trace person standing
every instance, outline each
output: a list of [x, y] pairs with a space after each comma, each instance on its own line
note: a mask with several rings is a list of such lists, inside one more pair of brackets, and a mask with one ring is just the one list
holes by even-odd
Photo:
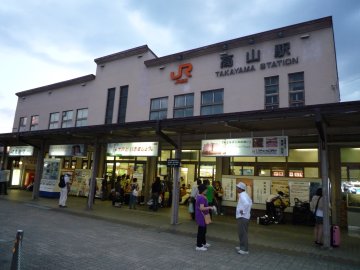
[[159, 201], [159, 197], [161, 190], [161, 184], [160, 177], [157, 176], [155, 179], [154, 183], [153, 181], [151, 192], [152, 192], [152, 201], [153, 199], [152, 209], [153, 211], [157, 211], [158, 209]]
[[131, 185], [131, 189], [129, 203], [129, 209], [136, 209], [137, 200], [139, 188], [137, 181], [137, 178], [133, 178], [133, 181]]
[[200, 179], [197, 179], [193, 184], [192, 189], [190, 195], [189, 203], [192, 203], [192, 212], [190, 212], [192, 220], [195, 220], [195, 212], [194, 208], [196, 203], [196, 198], [198, 194], [198, 186], [203, 183], [202, 182]]
[[223, 195], [224, 194], [223, 189], [221, 185], [220, 181], [216, 181], [215, 184], [215, 198], [218, 214], [223, 215], [222, 207], [222, 203]]
[[68, 207], [66, 205], [67, 198], [70, 191], [70, 175], [68, 174], [66, 174], [59, 177], [63, 177], [63, 180], [65, 184], [63, 187], [60, 187], [60, 194], [59, 203], [59, 207], [64, 208]]
[[324, 217], [323, 210], [323, 206], [324, 206], [322, 194], [322, 188], [318, 188], [315, 194], [312, 198], [310, 204], [310, 208], [313, 213], [314, 213], [315, 217], [314, 237], [315, 241], [314, 239], [315, 244], [320, 246], [323, 245], [323, 215]]
[[198, 186], [198, 194], [196, 198], [195, 211], [195, 219], [198, 226], [197, 238], [196, 251], [207, 251], [208, 247], [211, 245], [206, 242], [206, 234], [207, 226], [205, 222], [205, 215], [209, 213], [209, 209], [210, 211], [213, 207], [208, 205], [207, 199], [206, 196], [207, 188], [205, 184], [202, 184]]
[[236, 247], [237, 253], [244, 255], [245, 254], [249, 254], [248, 247], [248, 229], [250, 218], [250, 214], [252, 205], [252, 201], [246, 191], [246, 185], [242, 182], [240, 182], [236, 185], [237, 189], [238, 194], [239, 192], [239, 196], [238, 203], [236, 209], [236, 215], [238, 230], [238, 234], [240, 246]]
[[[208, 179], [207, 179], [203, 181], [205, 182], [204, 183], [207, 187], [207, 191], [206, 195], [208, 202], [209, 206], [214, 206], [214, 196], [215, 192], [214, 188]], [[210, 209], [210, 215], [212, 219], [212, 217], [213, 211], [211, 210]]]

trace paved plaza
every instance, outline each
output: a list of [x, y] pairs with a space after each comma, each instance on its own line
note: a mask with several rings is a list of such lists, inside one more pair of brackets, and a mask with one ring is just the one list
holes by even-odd
[[0, 196], [0, 269], [10, 269], [11, 250], [17, 229], [24, 230], [24, 237], [22, 246], [21, 269], [54, 269], [194, 269], [337, 269], [360, 269], [360, 260], [359, 256], [360, 238], [350, 237], [344, 231], [342, 246], [331, 250], [322, 250], [312, 245], [312, 228], [304, 226], [297, 227], [290, 225], [261, 226], [252, 221], [250, 225], [250, 255], [238, 255], [233, 248], [237, 245], [236, 226], [232, 217], [215, 217], [214, 223], [208, 227], [208, 242], [213, 245], [205, 252], [195, 251], [196, 226], [183, 211], [179, 214], [179, 225], [170, 225], [169, 210], [161, 209], [156, 213], [151, 212], [144, 205], [137, 210], [130, 210], [126, 207], [120, 208], [111, 207], [111, 202], [96, 201], [93, 211], [85, 209], [86, 202], [84, 198], [69, 198], [69, 209], [58, 209], [56, 199], [40, 199], [36, 201], [31, 200], [31, 195], [11, 190], [9, 196]]

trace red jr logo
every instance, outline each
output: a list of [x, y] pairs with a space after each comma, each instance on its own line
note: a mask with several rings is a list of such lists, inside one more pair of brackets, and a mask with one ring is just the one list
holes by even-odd
[[[174, 75], [176, 74], [173, 72], [170, 73], [170, 78], [173, 80], [175, 80], [175, 84], [183, 83], [187, 83], [189, 77], [192, 77], [191, 72], [193, 67], [191, 63], [187, 63], [179, 65], [178, 70], [178, 74]], [[183, 71], [187, 77], [188, 78], [182, 78], [183, 75]]]

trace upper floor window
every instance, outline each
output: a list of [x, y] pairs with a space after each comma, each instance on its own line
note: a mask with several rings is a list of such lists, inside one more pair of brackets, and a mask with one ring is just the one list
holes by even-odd
[[26, 131], [27, 119], [27, 117], [21, 117], [19, 123], [19, 132]]
[[174, 101], [174, 118], [185, 117], [193, 116], [194, 99], [194, 95], [193, 93], [191, 94], [181, 95], [175, 96]]
[[56, 113], [51, 113], [50, 116], [49, 125], [49, 129], [55, 129], [59, 128], [60, 113], [58, 112], [54, 112]]
[[219, 114], [223, 113], [223, 96], [224, 92], [223, 89], [215, 89], [217, 90], [203, 91], [201, 95], [201, 115], [206, 115]]
[[279, 76], [273, 76], [271, 77], [266, 77], [265, 80], [265, 109], [274, 109], [279, 107]]
[[39, 115], [33, 115], [32, 117], [31, 115], [30, 131], [38, 130], [39, 124]]
[[126, 85], [127, 86], [121, 86], [120, 89], [119, 107], [118, 114], [118, 123], [125, 123], [127, 106], [128, 96], [128, 88], [130, 88]]
[[77, 111], [76, 122], [76, 127], [88, 126], [87, 125], [88, 113], [88, 109], [86, 108], [82, 109], [78, 109]]
[[73, 113], [73, 111], [71, 110], [69, 111], [64, 111], [62, 114], [62, 125], [61, 127], [63, 128], [72, 127]]
[[302, 106], [305, 105], [304, 81], [304, 72], [300, 72], [296, 73], [293, 73], [288, 75], [289, 81], [289, 106], [292, 107]]
[[161, 98], [151, 99], [150, 114], [150, 120], [157, 120], [166, 119], [167, 117], [168, 101], [168, 97], [163, 97]]
[[113, 113], [114, 106], [115, 94], [115, 88], [110, 88], [112, 89], [108, 89], [107, 102], [106, 107], [105, 120], [105, 124], [110, 124], [112, 123]]

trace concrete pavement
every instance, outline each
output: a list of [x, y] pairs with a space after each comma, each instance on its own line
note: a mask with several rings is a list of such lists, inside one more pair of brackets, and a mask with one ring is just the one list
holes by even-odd
[[[86, 198], [69, 197], [68, 202], [69, 207], [65, 209], [59, 208], [56, 199], [41, 198], [35, 201], [31, 200], [31, 193], [26, 191], [10, 190], [8, 196], [0, 195], [0, 208], [2, 213], [5, 202], [10, 203], [31, 209], [52, 211], [41, 211], [55, 216], [64, 215], [70, 219], [80, 219], [91, 220], [113, 224], [119, 224], [130, 227], [135, 230], [154, 232], [166, 234], [173, 238], [181, 238], [176, 242], [183, 241], [185, 237], [192, 250], [194, 247], [197, 227], [194, 222], [190, 219], [185, 206], [180, 206], [179, 217], [179, 224], [170, 226], [170, 209], [161, 209], [157, 212], [149, 211], [147, 206], [138, 206], [138, 210], [131, 210], [126, 207], [118, 208], [111, 206], [111, 202], [96, 200], [93, 210], [86, 210]], [[335, 265], [344, 269], [359, 269], [360, 263], [359, 253], [360, 243], [360, 238], [348, 236], [346, 231], [342, 231], [341, 247], [328, 250], [319, 248], [313, 245], [312, 227], [288, 225], [275, 225], [265, 226], [259, 225], [252, 221], [249, 228], [250, 256], [253, 260], [259, 254], [267, 255], [267, 260], [262, 262], [254, 260], [252, 265], [256, 264], [263, 266], [267, 264], [273, 265], [277, 262], [287, 266], [290, 262], [284, 259], [299, 256], [306, 261], [300, 261], [298, 267], [306, 265], [305, 269], [316, 269], [307, 264], [313, 260], [327, 264], [328, 268]], [[232, 248], [237, 245], [236, 224], [234, 217], [230, 216], [215, 216], [213, 224], [209, 225], [207, 234], [209, 242], [213, 242], [218, 246], [225, 246], [228, 251], [237, 255]], [[183, 252], [183, 247], [174, 242], [171, 248], [178, 246], [179, 251]], [[120, 269], [154, 269], [152, 268], [131, 268], [117, 268]], [[14, 236], [18, 228], [12, 227]], [[2, 228], [6, 227], [2, 220], [0, 222]], [[33, 225], [38, 221], [34, 216]], [[26, 230], [24, 239], [28, 238]], [[91, 234], [94, 239], [99, 236]], [[19, 224], [21, 224], [21, 217], [19, 216]], [[249, 269], [263, 269], [254, 267]], [[179, 267], [175, 269], [187, 269]], [[221, 249], [216, 251], [222, 253]], [[207, 256], [202, 254], [200, 256]]]

